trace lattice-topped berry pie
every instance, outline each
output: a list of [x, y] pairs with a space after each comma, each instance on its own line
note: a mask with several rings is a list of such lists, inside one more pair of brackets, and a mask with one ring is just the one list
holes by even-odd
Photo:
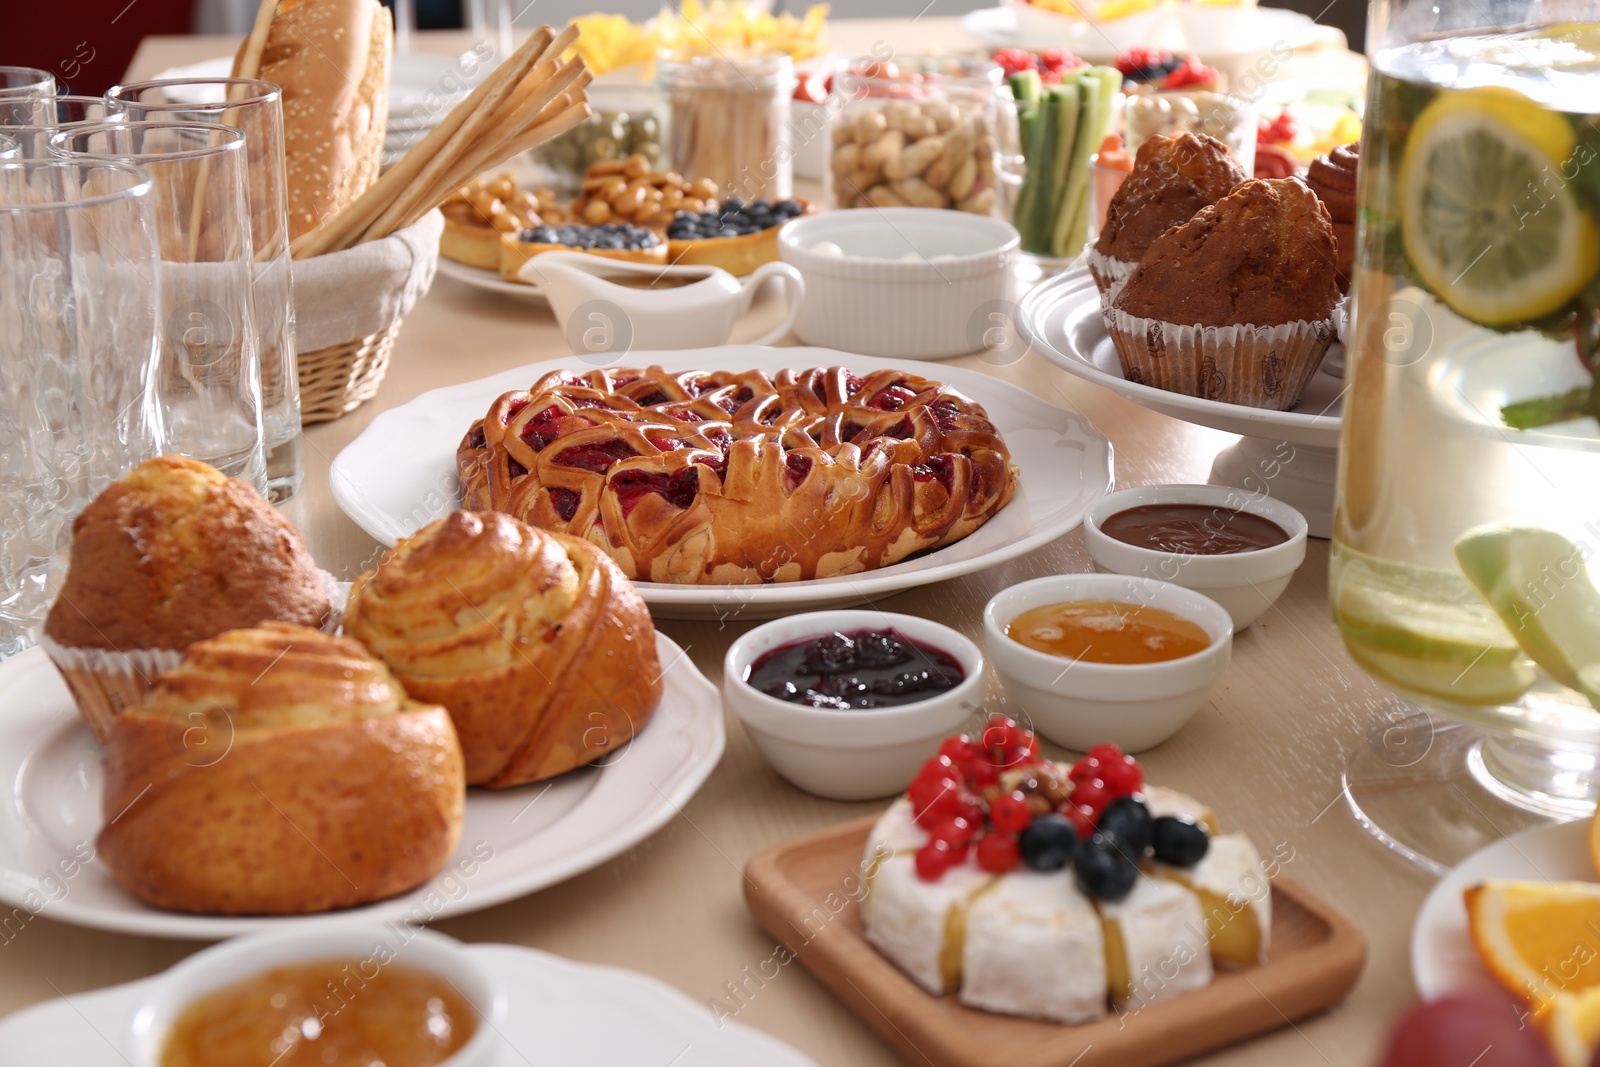
[[843, 367], [807, 370], [669, 373], [653, 366], [647, 370], [616, 368], [546, 374], [530, 390], [502, 394], [463, 439], [457, 455], [466, 508], [505, 511], [535, 526], [583, 537], [606, 549], [631, 578], [683, 584], [735, 584], [803, 580], [855, 573], [896, 563], [914, 553], [950, 544], [976, 530], [1011, 500], [1018, 476], [999, 433], [979, 405], [947, 385], [894, 369], [858, 376]]

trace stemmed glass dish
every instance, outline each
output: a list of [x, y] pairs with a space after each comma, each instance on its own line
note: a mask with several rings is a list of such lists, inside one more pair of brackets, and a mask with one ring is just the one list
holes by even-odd
[[1407, 702], [1350, 760], [1345, 785], [1357, 815], [1386, 843], [1437, 871], [1493, 838], [1540, 820], [1587, 815], [1600, 791], [1600, 597], [1588, 567], [1600, 546], [1600, 503], [1592, 492], [1600, 467], [1600, 390], [1595, 373], [1600, 345], [1600, 2], [1512, 0], [1493, 6], [1494, 23], [1475, 5], [1437, 5], [1421, 0], [1374, 0], [1371, 9], [1371, 74], [1359, 190], [1359, 224], [1330, 590], [1334, 619], [1354, 660]]

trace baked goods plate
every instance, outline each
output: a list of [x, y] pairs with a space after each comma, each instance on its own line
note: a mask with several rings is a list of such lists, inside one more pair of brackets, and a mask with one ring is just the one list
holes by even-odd
[[[952, 545], [880, 569], [847, 576], [761, 585], [679, 585], [636, 581], [635, 586], [658, 618], [773, 618], [804, 610], [864, 602], [874, 597], [970, 573], [1018, 556], [1074, 530], [1088, 508], [1112, 486], [1111, 444], [1079, 416], [1049, 405], [1017, 387], [978, 372], [944, 365], [934, 376], [982, 405], [1005, 440], [1021, 476], [1015, 497], [987, 523]], [[602, 357], [609, 365], [661, 366], [668, 371], [756, 369], [771, 373], [787, 368], [846, 366], [859, 373], [906, 368], [906, 363], [816, 348], [776, 348], [736, 345], [710, 349], [567, 358], [549, 361], [424, 394], [379, 416], [334, 459], [329, 476], [333, 495], [346, 514], [379, 541], [389, 545], [457, 506], [456, 449], [468, 427], [505, 391], [527, 388], [551, 370], [591, 370]]]
[[744, 885], [747, 904], [760, 927], [790, 949], [802, 965], [910, 1061], [935, 1067], [1044, 1067], [1114, 1065], [1121, 1067], [1149, 1067], [1180, 1062], [1278, 1027], [1335, 1004], [1356, 984], [1365, 959], [1365, 939], [1349, 920], [1307, 889], [1281, 875], [1273, 879], [1271, 950], [1267, 963], [1244, 971], [1219, 971], [1207, 987], [1144, 1006], [1135, 1013], [1073, 1026], [990, 1013], [963, 1006], [954, 994], [936, 998], [920, 988], [865, 940], [858, 901], [840, 890], [859, 876], [863, 850], [876, 817], [868, 817], [768, 848], [748, 862]]
[[[731, 1019], [718, 1022], [704, 1006], [654, 978], [631, 971], [579, 963], [532, 949], [507, 945], [467, 945], [465, 951], [476, 958], [506, 990], [510, 1006], [495, 1067], [520, 1067], [533, 1062], [545, 1067], [632, 1067], [643, 1064], [682, 1067], [743, 1067], [752, 1063], [776, 1067], [814, 1067], [813, 1061], [783, 1043]], [[123, 1067], [131, 1061], [118, 1046], [157, 979], [146, 980], [48, 1001], [0, 1020], [0, 1042], [8, 1067]]]
[[1504, 1002], [1520, 1014], [1527, 1009], [1485, 971], [1470, 936], [1463, 892], [1467, 887], [1489, 879], [1595, 882], [1596, 876], [1587, 841], [1588, 819], [1538, 826], [1494, 842], [1463, 860], [1440, 879], [1419, 909], [1411, 934], [1412, 979], [1423, 1001], [1456, 994], [1479, 995]]
[[[1145, 407], [1182, 420], [1223, 431], [1304, 446], [1336, 448], [1340, 430], [1344, 381], [1322, 370], [1313, 375], [1296, 410], [1284, 412], [1249, 407], [1180, 394], [1125, 379], [1101, 314], [1099, 292], [1086, 267], [1075, 267], [1034, 288], [1020, 303], [1017, 320], [1019, 331], [1043, 358], [1068, 372], [1109, 389]], [[1342, 358], [1343, 347], [1336, 343], [1324, 363]]]
[[497, 272], [463, 263], [441, 256], [438, 261], [438, 274], [481, 290], [546, 304], [549, 300], [539, 287], [531, 284], [514, 282], [506, 279]]
[[78, 715], [64, 681], [41, 649], [28, 650], [0, 664], [0, 784], [0, 901], [20, 915], [39, 915], [78, 925], [155, 936], [214, 939], [284, 923], [336, 921], [360, 915], [375, 920], [429, 921], [492, 906], [562, 881], [617, 856], [664, 826], [698, 790], [720, 759], [725, 742], [721, 696], [673, 641], [657, 634], [665, 693], [651, 722], [631, 743], [601, 762], [545, 782], [501, 791], [469, 790], [463, 832], [455, 855], [436, 877], [414, 891], [367, 906], [311, 917], [274, 918], [190, 915], [150, 908], [123, 891], [92, 856], [101, 824], [102, 752]]

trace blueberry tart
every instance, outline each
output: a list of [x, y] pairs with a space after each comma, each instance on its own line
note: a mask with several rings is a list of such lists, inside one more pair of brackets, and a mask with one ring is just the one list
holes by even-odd
[[664, 265], [667, 261], [667, 245], [655, 231], [625, 223], [610, 223], [591, 225], [573, 223], [557, 226], [542, 225], [503, 235], [500, 247], [500, 273], [509, 280], [521, 281], [519, 273], [523, 265], [540, 253], [559, 250], [576, 251], [623, 261]]
[[747, 204], [737, 197], [723, 199], [720, 210], [695, 213], [680, 211], [667, 228], [669, 262], [678, 265], [710, 265], [720, 267], [737, 276], [749, 274], [765, 263], [778, 260], [777, 232], [784, 223], [815, 210], [812, 205], [793, 199], [779, 201], [757, 200]]

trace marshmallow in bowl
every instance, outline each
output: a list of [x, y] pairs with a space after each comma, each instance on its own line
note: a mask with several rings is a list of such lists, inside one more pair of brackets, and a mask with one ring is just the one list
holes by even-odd
[[837, 244], [831, 241], [824, 240], [817, 242], [810, 246], [812, 251], [822, 255], [837, 257], [843, 257], [844, 253], [841, 247]]

